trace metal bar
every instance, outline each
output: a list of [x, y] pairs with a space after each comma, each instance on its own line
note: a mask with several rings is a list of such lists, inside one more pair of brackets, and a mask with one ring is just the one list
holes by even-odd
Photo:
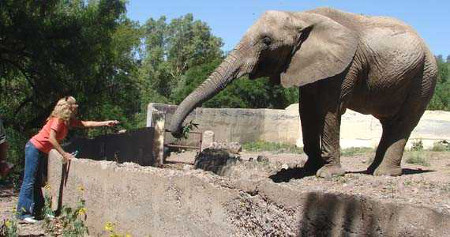
[[181, 145], [169, 144], [164, 145], [168, 147], [179, 148], [187, 148], [198, 149], [198, 146], [193, 146]]
[[[197, 132], [193, 131], [195, 132], [187, 132], [190, 134], [202, 134], [202, 132]], [[166, 133], [170, 133], [170, 131], [165, 131]]]

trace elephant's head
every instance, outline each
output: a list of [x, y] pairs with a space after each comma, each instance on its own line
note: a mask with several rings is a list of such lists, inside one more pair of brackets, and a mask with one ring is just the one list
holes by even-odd
[[182, 101], [172, 118], [168, 129], [175, 136], [179, 135], [181, 130], [181, 124], [187, 115], [196, 107], [219, 92], [235, 79], [248, 74], [250, 79], [262, 77], [270, 77], [272, 81], [279, 83], [286, 87], [300, 86], [333, 76], [343, 72], [353, 59], [357, 45], [357, 35], [352, 31], [326, 16], [310, 12], [302, 12], [298, 13], [290, 12], [268, 11], [249, 29], [235, 48], [212, 74], [201, 85]]

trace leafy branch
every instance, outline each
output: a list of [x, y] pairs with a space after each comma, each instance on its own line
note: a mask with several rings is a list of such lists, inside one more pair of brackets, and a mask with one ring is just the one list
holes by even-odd
[[195, 123], [191, 120], [189, 123], [184, 126], [183, 125], [182, 132], [182, 136], [185, 140], [186, 139], [189, 137], [189, 134], [194, 128], [197, 129], [199, 124]]

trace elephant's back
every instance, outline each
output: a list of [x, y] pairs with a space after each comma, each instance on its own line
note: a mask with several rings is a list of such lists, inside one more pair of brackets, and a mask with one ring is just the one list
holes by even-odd
[[327, 17], [354, 31], [357, 34], [367, 34], [375, 29], [380, 29], [389, 30], [395, 34], [402, 32], [407, 32], [412, 37], [423, 43], [423, 41], [417, 32], [410, 26], [404, 22], [395, 18], [384, 16], [373, 16], [361, 14], [357, 14], [334, 9], [324, 7], [326, 8], [319, 8], [309, 11], [309, 12], [322, 15]]

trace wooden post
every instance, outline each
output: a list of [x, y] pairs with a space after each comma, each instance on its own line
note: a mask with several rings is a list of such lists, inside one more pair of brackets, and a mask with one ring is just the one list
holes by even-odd
[[153, 145], [153, 157], [155, 158], [155, 162], [154, 166], [159, 166], [163, 164], [164, 162], [164, 147], [165, 125], [165, 121], [166, 115], [164, 112], [156, 111], [158, 110], [153, 110], [151, 114], [152, 117], [150, 126], [155, 128], [154, 138]]

